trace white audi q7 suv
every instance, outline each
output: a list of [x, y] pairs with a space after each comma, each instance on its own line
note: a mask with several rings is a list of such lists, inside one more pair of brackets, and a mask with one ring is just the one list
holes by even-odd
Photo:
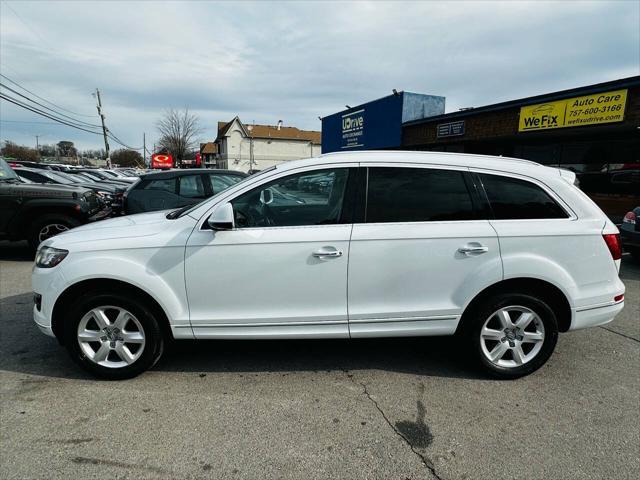
[[78, 364], [99, 377], [118, 379], [132, 377], [155, 365], [169, 339], [363, 338], [368, 337], [459, 335], [461, 348], [474, 365], [499, 378], [514, 378], [529, 374], [545, 363], [554, 351], [558, 333], [608, 323], [624, 308], [624, 286], [618, 276], [621, 252], [617, 228], [575, 184], [575, 174], [522, 160], [463, 154], [362, 151], [289, 162], [267, 169], [192, 207], [117, 218], [83, 226], [44, 241], [38, 249], [32, 280], [35, 294], [34, 321], [43, 332], [60, 340]]

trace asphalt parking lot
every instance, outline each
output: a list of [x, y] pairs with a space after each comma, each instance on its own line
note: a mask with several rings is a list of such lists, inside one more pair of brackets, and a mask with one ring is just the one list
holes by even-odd
[[0, 243], [0, 477], [4, 479], [65, 478], [188, 478], [503, 479], [566, 479], [639, 478], [640, 468], [640, 266], [625, 256], [621, 275], [627, 287], [625, 311], [609, 326], [562, 334], [555, 353], [547, 365], [530, 377], [514, 381], [495, 381], [482, 377], [465, 366], [455, 340], [442, 338], [347, 341], [188, 342], [177, 343], [149, 373], [125, 382], [95, 381], [77, 369], [56, 341], [40, 334], [31, 321], [30, 258], [24, 246]]

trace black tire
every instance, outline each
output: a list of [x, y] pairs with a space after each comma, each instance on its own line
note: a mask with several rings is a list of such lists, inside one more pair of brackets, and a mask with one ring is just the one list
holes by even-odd
[[[545, 364], [552, 354], [555, 348], [558, 336], [558, 329], [556, 315], [547, 303], [543, 300], [530, 295], [514, 292], [495, 295], [482, 301], [463, 316], [463, 326], [462, 335], [473, 366], [478, 368], [485, 373], [500, 379], [514, 379], [528, 375], [535, 371]], [[522, 306], [536, 314], [544, 327], [544, 338], [539, 351], [532, 359], [521, 365], [508, 367], [501, 366], [494, 363], [483, 353], [481, 331], [485, 323], [494, 313], [503, 308], [511, 306]]]
[[[149, 369], [158, 361], [164, 350], [164, 339], [159, 323], [151, 309], [144, 303], [122, 292], [110, 292], [92, 291], [83, 295], [71, 306], [68, 318], [64, 326], [64, 343], [72, 359], [82, 368], [97, 377], [109, 380], [118, 380], [132, 378]], [[139, 356], [133, 363], [117, 368], [112, 368], [100, 365], [91, 360], [80, 346], [77, 335], [79, 323], [85, 315], [95, 307], [110, 306], [122, 308], [133, 314], [142, 327], [145, 341]]]
[[28, 235], [28, 240], [30, 248], [35, 252], [40, 242], [40, 232], [48, 226], [61, 225], [68, 229], [71, 229], [80, 225], [81, 223], [78, 219], [62, 214], [45, 214], [34, 219], [30, 227]]

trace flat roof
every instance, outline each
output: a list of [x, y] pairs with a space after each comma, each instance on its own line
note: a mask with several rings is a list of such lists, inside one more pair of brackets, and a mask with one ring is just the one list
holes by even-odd
[[636, 87], [640, 87], [640, 76], [634, 76], [621, 79], [549, 93], [483, 106], [426, 118], [403, 123], [403, 127], [407, 126], [416, 125], [447, 119], [453, 119], [469, 117], [477, 114], [519, 107], [533, 104], [542, 103], [574, 97], [594, 94], [609, 90]]

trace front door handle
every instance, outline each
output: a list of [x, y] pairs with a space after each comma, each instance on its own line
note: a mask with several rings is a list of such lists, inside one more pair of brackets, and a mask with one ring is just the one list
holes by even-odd
[[322, 248], [312, 253], [313, 257], [319, 258], [330, 257], [338, 257], [342, 256], [343, 252], [334, 248], [335, 247], [322, 247]]
[[485, 253], [488, 251], [488, 247], [483, 245], [474, 243], [475, 244], [468, 244], [458, 249], [458, 252], [468, 256]]

